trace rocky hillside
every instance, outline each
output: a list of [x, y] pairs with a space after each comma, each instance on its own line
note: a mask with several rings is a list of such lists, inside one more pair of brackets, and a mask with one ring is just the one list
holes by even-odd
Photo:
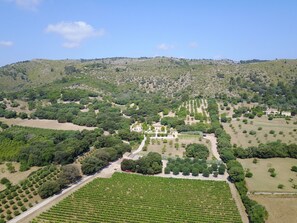
[[1, 91], [17, 91], [32, 87], [39, 87], [59, 80], [66, 81], [71, 80], [71, 85], [81, 85], [100, 90], [101, 87], [106, 89], [106, 85], [110, 86], [110, 90], [117, 88], [136, 89], [149, 93], [160, 93], [168, 96], [172, 96], [186, 92], [193, 95], [214, 96], [217, 94], [225, 94], [229, 96], [235, 96], [251, 90], [255, 92], [260, 91], [263, 87], [282, 82], [284, 85], [293, 86], [297, 78], [297, 60], [251, 61], [242, 61], [238, 63], [230, 60], [197, 60], [157, 57], [155, 58], [111, 58], [88, 60], [59, 60], [55, 61], [47, 60], [38, 60], [26, 61], [4, 66], [0, 68], [0, 87]]

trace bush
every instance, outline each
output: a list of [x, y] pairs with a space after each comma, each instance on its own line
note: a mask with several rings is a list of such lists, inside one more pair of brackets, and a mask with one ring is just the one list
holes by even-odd
[[198, 176], [199, 174], [199, 170], [197, 168], [193, 168], [192, 171], [192, 176]]
[[283, 189], [284, 187], [284, 185], [283, 184], [279, 184], [278, 187], [278, 189]]
[[274, 172], [269, 175], [272, 177], [276, 177], [276, 173]]
[[166, 167], [164, 170], [165, 175], [166, 174], [170, 174], [170, 172], [171, 172], [169, 167]]
[[224, 175], [226, 167], [224, 166], [226, 165], [221, 164], [218, 169], [218, 173], [221, 175]]
[[250, 178], [254, 175], [250, 172], [247, 172], [245, 175], [245, 177]]
[[203, 177], [209, 177], [209, 173], [210, 174], [208, 169], [204, 169], [203, 174], [202, 173]]
[[174, 175], [178, 175], [179, 173], [180, 172], [178, 167], [174, 167], [173, 169], [173, 173]]
[[186, 176], [190, 175], [190, 169], [188, 167], [184, 167], [183, 170], [183, 175]]
[[296, 172], [297, 172], [297, 166], [292, 166], [291, 171]]
[[256, 135], [256, 131], [252, 130], [248, 132], [250, 133], [248, 134], [252, 135]]
[[269, 133], [270, 134], [275, 134], [275, 131], [274, 130], [270, 130]]

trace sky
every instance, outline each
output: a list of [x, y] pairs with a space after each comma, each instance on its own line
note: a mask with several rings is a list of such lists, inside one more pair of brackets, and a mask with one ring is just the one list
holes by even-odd
[[86, 59], [112, 57], [149, 57], [162, 56], [199, 59], [230, 59], [234, 60], [259, 59], [293, 59], [297, 58], [297, 0], [169, 0], [47, 0], [0, 0], [0, 66], [24, 60], [39, 59]]

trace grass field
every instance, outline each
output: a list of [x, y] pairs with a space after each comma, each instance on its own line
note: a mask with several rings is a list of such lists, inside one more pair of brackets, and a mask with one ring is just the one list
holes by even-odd
[[96, 179], [84, 187], [68, 197], [32, 221], [35, 222], [136, 222], [233, 222], [242, 222], [234, 201], [231, 196], [229, 185], [225, 182], [190, 180], [143, 176], [131, 174], [115, 173], [112, 178], [102, 179]]
[[[265, 116], [260, 117], [262, 118], [256, 117], [253, 119], [249, 119], [247, 124], [243, 123], [243, 117], [239, 121], [235, 120], [232, 120], [231, 123], [223, 123], [224, 128], [231, 137], [231, 143], [236, 144], [245, 148], [251, 146], [257, 146], [258, 144], [280, 140], [285, 143], [297, 143], [297, 125], [293, 123], [296, 122], [297, 118], [293, 118], [289, 121], [287, 121], [283, 118], [281, 118], [270, 120]], [[249, 131], [255, 131], [256, 135], [251, 135]], [[275, 133], [270, 132], [271, 130]], [[246, 131], [246, 133], [243, 132]]]
[[[166, 157], [178, 157], [182, 158], [184, 155], [186, 145], [193, 143], [197, 143], [206, 145], [210, 150], [210, 144], [207, 139], [205, 139], [198, 135], [181, 135], [181, 133], [178, 137], [178, 140], [173, 139], [171, 140], [167, 140], [166, 144], [162, 139], [157, 140], [156, 138], [155, 140], [151, 139], [151, 141], [147, 148], [147, 151], [141, 153], [143, 154], [143, 155], [148, 153], [149, 152], [157, 152], [165, 156]], [[178, 143], [178, 148], [176, 148], [177, 146]]]
[[[260, 191], [283, 192], [297, 192], [297, 189], [292, 188], [292, 184], [297, 184], [297, 173], [290, 170], [293, 165], [297, 165], [297, 159], [287, 158], [272, 158], [270, 159], [258, 159], [258, 163], [256, 164], [253, 163], [253, 159], [238, 159], [244, 168], [245, 169], [249, 169], [253, 174], [253, 178], [246, 178], [246, 180], [249, 191]], [[268, 171], [269, 168], [275, 168], [276, 177], [271, 177]], [[284, 184], [284, 189], [278, 189], [278, 184]], [[289, 182], [290, 178], [293, 179], [292, 182]]]
[[264, 205], [267, 210], [269, 214], [268, 218], [266, 222], [267, 223], [279, 223], [283, 222], [287, 223], [296, 222], [297, 216], [297, 196], [288, 195], [284, 196], [260, 195], [254, 195], [249, 197], [251, 197], [251, 199], [255, 200], [262, 205]]

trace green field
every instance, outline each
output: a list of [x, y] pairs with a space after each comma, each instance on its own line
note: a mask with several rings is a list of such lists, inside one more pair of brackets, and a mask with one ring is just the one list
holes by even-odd
[[106, 179], [96, 179], [84, 187], [68, 197], [32, 221], [35, 222], [125, 222], [226, 222], [241, 222], [240, 216], [230, 192], [229, 186], [226, 182], [212, 181], [186, 180], [167, 178], [143, 176], [119, 173], [115, 173], [112, 178]]

